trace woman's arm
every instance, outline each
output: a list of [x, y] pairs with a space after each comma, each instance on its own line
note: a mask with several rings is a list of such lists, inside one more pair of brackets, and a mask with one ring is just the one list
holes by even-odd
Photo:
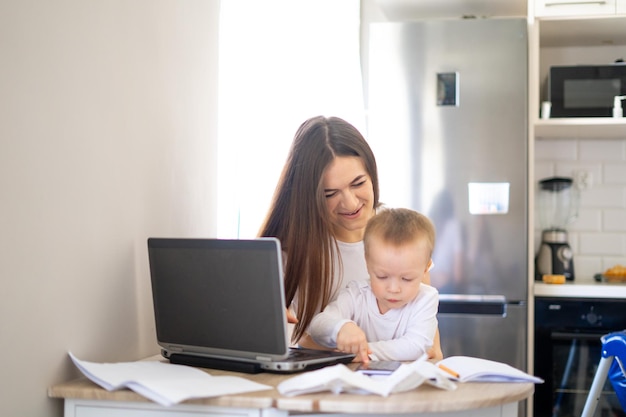
[[[434, 359], [438, 361], [443, 359], [443, 353], [441, 348], [441, 344], [439, 330], [437, 327], [433, 342], [433, 346], [427, 351], [429, 359]], [[426, 284], [431, 285], [430, 278], [430, 274], [428, 270], [425, 274], [422, 282]]]
[[427, 352], [429, 359], [433, 359], [437, 361], [444, 359], [443, 358], [443, 353], [441, 347], [439, 331], [438, 327], [437, 329], [433, 340], [433, 345]]
[[303, 337], [299, 339], [297, 343], [300, 347], [312, 349], [327, 350], [333, 350], [333, 349], [325, 347], [322, 346], [316, 343], [308, 333], [305, 333]]

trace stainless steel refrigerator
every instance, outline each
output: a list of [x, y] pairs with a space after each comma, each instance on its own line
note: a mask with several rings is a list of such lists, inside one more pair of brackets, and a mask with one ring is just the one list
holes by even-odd
[[527, 51], [527, 25], [525, 19], [466, 19], [372, 24], [369, 29], [368, 102], [369, 111], [368, 136], [377, 158], [381, 183], [381, 201], [391, 206], [408, 206], [429, 215], [438, 230], [431, 281], [440, 290], [439, 325], [444, 356], [467, 355], [501, 361], [526, 371], [527, 335], [528, 230]]

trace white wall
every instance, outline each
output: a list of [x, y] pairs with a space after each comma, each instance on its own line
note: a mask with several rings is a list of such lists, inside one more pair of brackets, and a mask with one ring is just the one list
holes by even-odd
[[0, 383], [0, 416], [61, 416], [62, 401], [47, 399], [47, 387], [79, 375], [66, 355], [69, 349], [80, 358], [93, 361], [126, 361], [158, 353], [155, 341], [145, 239], [151, 235], [215, 236], [215, 199], [218, 0], [12, 0], [0, 2], [0, 329], [2, 368]]
[[[563, 138], [565, 139], [538, 140], [535, 145], [535, 176], [537, 180], [553, 176], [562, 176], [573, 177], [576, 171], [583, 170], [590, 173], [592, 180], [591, 188], [581, 191], [579, 216], [569, 227], [569, 243], [574, 253], [574, 272], [576, 281], [593, 281], [594, 274], [600, 273], [617, 264], [626, 265], [626, 138], [608, 139], [591, 138], [587, 139]], [[541, 225], [537, 221], [535, 236], [535, 250], [538, 249], [541, 236]]]

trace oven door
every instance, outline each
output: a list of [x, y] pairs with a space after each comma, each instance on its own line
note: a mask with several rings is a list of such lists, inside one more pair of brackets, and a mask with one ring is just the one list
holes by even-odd
[[[600, 337], [607, 332], [587, 331], [583, 332], [549, 331], [544, 330], [536, 333], [535, 374], [544, 376], [545, 383], [536, 386], [536, 390], [534, 398], [534, 417], [540, 417], [581, 416], [601, 355], [601, 346]], [[607, 377], [594, 417], [626, 417], [626, 415]]]

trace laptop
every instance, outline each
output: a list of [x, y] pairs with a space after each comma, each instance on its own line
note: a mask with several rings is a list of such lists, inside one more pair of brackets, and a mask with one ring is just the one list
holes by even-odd
[[274, 238], [236, 239], [148, 238], [148, 249], [157, 340], [163, 356], [173, 363], [250, 373], [265, 372], [288, 373], [314, 369], [334, 364], [351, 362], [355, 355], [331, 351], [294, 348], [289, 346], [285, 304], [281, 248], [279, 240]]

